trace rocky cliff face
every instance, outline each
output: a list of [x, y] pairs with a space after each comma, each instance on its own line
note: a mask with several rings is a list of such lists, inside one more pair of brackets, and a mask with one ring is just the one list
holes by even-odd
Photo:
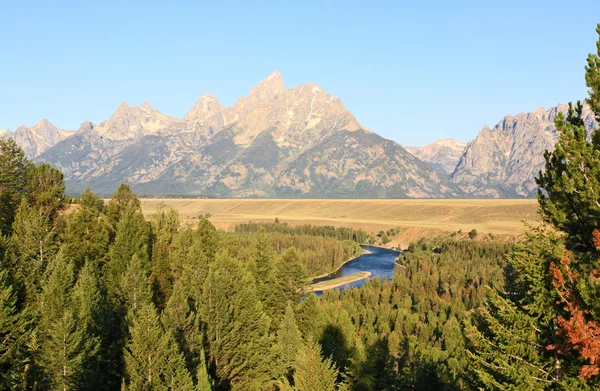
[[421, 160], [428, 163], [445, 175], [450, 175], [454, 170], [464, 151], [467, 144], [451, 139], [444, 140], [438, 140], [428, 146], [420, 147], [405, 147], [406, 150]]
[[[534, 195], [537, 191], [535, 178], [544, 165], [543, 154], [545, 150], [553, 150], [558, 137], [554, 123], [557, 113], [562, 112], [566, 114], [568, 110], [568, 105], [560, 105], [547, 110], [541, 108], [529, 113], [521, 113], [514, 116], [507, 116], [493, 128], [485, 126], [474, 141], [469, 142], [454, 171], [451, 176], [451, 180], [465, 193], [473, 196], [490, 197], [525, 197]], [[593, 115], [586, 106], [583, 111], [586, 127], [590, 130], [596, 126]]]
[[248, 97], [240, 98], [233, 107], [224, 107], [213, 95], [204, 95], [181, 120], [162, 114], [145, 103], [138, 107], [121, 104], [110, 119], [98, 125], [86, 123], [71, 137], [60, 142], [40, 155], [37, 160], [51, 163], [64, 171], [69, 188], [77, 192], [87, 185], [96, 191], [109, 194], [122, 182], [128, 182], [141, 194], [211, 195], [233, 197], [262, 197], [285, 196], [322, 197], [447, 197], [458, 195], [451, 184], [432, 168], [413, 156], [395, 142], [383, 139], [361, 125], [337, 97], [323, 91], [319, 86], [309, 83], [287, 90], [281, 75], [275, 72], [249, 91]]
[[0, 137], [9, 137], [14, 139], [16, 143], [22, 147], [27, 157], [31, 159], [37, 156], [49, 148], [61, 141], [71, 136], [74, 132], [66, 130], [59, 129], [46, 119], [43, 119], [35, 125], [29, 128], [24, 125], [20, 126], [13, 134], [8, 130], [0, 130]]

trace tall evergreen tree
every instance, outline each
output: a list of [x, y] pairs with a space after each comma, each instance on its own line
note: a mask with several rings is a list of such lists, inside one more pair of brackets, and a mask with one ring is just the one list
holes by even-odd
[[111, 199], [108, 203], [106, 212], [108, 220], [108, 225], [114, 233], [117, 229], [117, 225], [124, 211], [131, 209], [141, 212], [141, 203], [135, 194], [127, 184], [121, 184], [117, 189]]
[[40, 351], [41, 363], [51, 388], [65, 390], [85, 388], [86, 364], [97, 354], [99, 347], [98, 338], [88, 332], [88, 327], [86, 319], [78, 319], [71, 294], [74, 278], [72, 264], [59, 255], [52, 263], [50, 273], [41, 296], [40, 318], [38, 332], [40, 337], [41, 347]]
[[23, 378], [24, 366], [22, 352], [27, 335], [28, 329], [28, 320], [25, 314], [17, 309], [17, 296], [9, 282], [8, 274], [7, 270], [0, 270], [0, 390], [21, 389], [23, 384]]
[[162, 309], [170, 297], [172, 290], [172, 282], [173, 278], [169, 264], [169, 258], [172, 247], [173, 238], [179, 229], [180, 225], [179, 216], [177, 211], [173, 209], [164, 210], [160, 208], [156, 213], [152, 223], [153, 242], [152, 253], [152, 261], [151, 282], [153, 289], [155, 302], [158, 307]]
[[150, 234], [148, 224], [134, 201], [131, 201], [122, 211], [122, 215], [118, 221], [115, 239], [109, 250], [109, 258], [104, 267], [104, 273], [106, 277], [106, 281], [110, 294], [114, 296], [118, 290], [119, 281], [126, 270], [130, 262], [135, 255], [145, 271], [149, 272], [149, 256]]
[[340, 391], [346, 389], [346, 384], [336, 384], [339, 373], [330, 359], [322, 359], [319, 345], [313, 341], [309, 341], [308, 345], [301, 350], [298, 354], [294, 366], [293, 386], [285, 378], [279, 383], [281, 391]]
[[478, 327], [467, 327], [467, 334], [472, 344], [471, 356], [475, 363], [475, 372], [486, 389], [516, 389], [530, 390], [577, 387], [584, 390], [585, 384], [577, 380], [576, 370], [572, 362], [564, 360], [546, 347], [559, 343], [557, 332], [558, 327], [557, 322], [558, 309], [556, 303], [558, 298], [548, 272], [551, 264], [560, 260], [563, 255], [560, 245], [561, 239], [550, 230], [541, 228], [533, 230], [508, 259], [508, 276], [504, 291], [492, 289], [486, 305], [480, 311]]
[[129, 316], [131, 322], [130, 331], [131, 337], [127, 345], [125, 352], [126, 378], [126, 390], [194, 390], [194, 384], [185, 365], [185, 361], [179, 352], [176, 343], [170, 333], [166, 333], [161, 326], [154, 304], [150, 300], [141, 304], [137, 311], [131, 312]]
[[198, 366], [197, 375], [196, 374], [197, 380], [197, 391], [212, 391], [214, 388], [214, 382], [208, 371], [204, 350], [201, 350], [200, 359]]
[[302, 337], [295, 320], [293, 308], [289, 302], [287, 305], [285, 314], [277, 332], [277, 342], [276, 347], [279, 360], [277, 366], [285, 376], [291, 375], [291, 372], [298, 353], [303, 346]]
[[272, 380], [270, 347], [273, 339], [269, 333], [270, 320], [263, 312], [261, 303], [257, 299], [254, 279], [237, 260], [224, 257], [216, 261], [204, 284], [202, 307], [202, 319], [205, 324], [210, 356], [216, 367], [216, 375], [221, 383], [230, 383], [232, 390], [261, 389], [268, 387]]
[[149, 267], [146, 261], [142, 260], [137, 254], [134, 254], [125, 272], [121, 277], [120, 284], [120, 297], [124, 302], [128, 310], [137, 311], [141, 305], [150, 300], [152, 296], [150, 288], [148, 284]]
[[53, 222], [57, 215], [65, 206], [65, 185], [62, 172], [54, 168], [48, 164], [41, 164], [37, 166], [30, 166], [26, 197], [29, 204], [40, 211]]
[[66, 224], [65, 228], [61, 236], [62, 245], [61, 249], [67, 257], [73, 261], [76, 269], [80, 268], [88, 260], [101, 264], [103, 262], [107, 252], [109, 243], [109, 231], [103, 213], [104, 205], [102, 200], [86, 188], [80, 198], [79, 208], [68, 215], [65, 220]]
[[[183, 354], [189, 371], [193, 374], [200, 363], [199, 361], [204, 360], [203, 339], [200, 322], [199, 318], [190, 306], [190, 298], [185, 287], [180, 280], [175, 282], [172, 294], [163, 312], [161, 320], [166, 330], [171, 333], [178, 344], [180, 350]], [[201, 365], [205, 365], [203, 361]]]
[[16, 214], [13, 226], [13, 233], [11, 239], [12, 248], [14, 252], [16, 276], [26, 288], [26, 299], [29, 303], [34, 301], [40, 289], [40, 283], [43, 279], [47, 265], [55, 256], [58, 249], [56, 225], [44, 211], [30, 205], [23, 199]]
[[0, 236], [6, 235], [10, 235], [16, 211], [19, 205], [29, 180], [28, 175], [28, 169], [29, 165], [22, 149], [11, 138], [0, 138]]
[[284, 303], [291, 302], [298, 302], [304, 293], [304, 289], [308, 284], [308, 277], [305, 266], [301, 263], [299, 255], [296, 249], [290, 248], [283, 253], [276, 265], [275, 278], [280, 287], [281, 293], [280, 301]]

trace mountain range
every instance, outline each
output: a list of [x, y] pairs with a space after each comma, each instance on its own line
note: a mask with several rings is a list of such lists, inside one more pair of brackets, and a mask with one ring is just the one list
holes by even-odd
[[[484, 127], [476, 138], [467, 144], [450, 139], [437, 141], [426, 147], [404, 147], [393, 141], [385, 139], [360, 124], [351, 112], [345, 109], [341, 100], [311, 82], [286, 90], [281, 74], [275, 71], [229, 108], [223, 105], [211, 94], [203, 95], [182, 118], [167, 116], [144, 102], [138, 107], [122, 103], [110, 118], [97, 125], [85, 121], [77, 131], [60, 130], [46, 119], [29, 128], [21, 126], [14, 132], [0, 131], [0, 136], [13, 138], [33, 161], [50, 163], [64, 172], [68, 189], [75, 194], [88, 186], [98, 193], [108, 195], [122, 182], [129, 183], [138, 193], [149, 196], [165, 195], [235, 197], [425, 198], [464, 197], [528, 197], [536, 193], [534, 177], [543, 166], [543, 151], [554, 147], [557, 136], [553, 121], [559, 111], [566, 112], [566, 105], [506, 117], [492, 128]], [[596, 125], [590, 112], [586, 107], [585, 122], [590, 130]]]

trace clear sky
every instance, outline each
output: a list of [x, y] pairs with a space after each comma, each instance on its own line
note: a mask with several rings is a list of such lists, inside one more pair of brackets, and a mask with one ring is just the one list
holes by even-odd
[[59, 1], [0, 0], [0, 128], [15, 128], [21, 124], [32, 125], [44, 117], [63, 129], [77, 129], [80, 123], [89, 120], [96, 123], [108, 118], [122, 101], [138, 105], [145, 101], [164, 113], [181, 117], [204, 92], [216, 95], [223, 104], [230, 105], [275, 69], [281, 72], [288, 88], [312, 81], [341, 98], [362, 124], [383, 136], [407, 145], [424, 145], [440, 138], [473, 139], [484, 124], [495, 125], [503, 116], [585, 98], [584, 67], [587, 54], [595, 49], [595, 26], [600, 20], [600, 1], [507, 0], [499, 1], [325, 1], [257, 1]]

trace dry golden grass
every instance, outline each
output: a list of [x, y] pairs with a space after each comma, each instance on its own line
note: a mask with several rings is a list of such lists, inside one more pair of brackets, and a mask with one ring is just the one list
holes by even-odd
[[272, 199], [268, 200], [240, 199], [142, 199], [142, 205], [145, 215], [150, 216], [161, 205], [172, 207], [178, 210], [182, 219], [192, 224], [196, 221], [197, 215], [209, 213], [213, 216], [209, 219], [218, 227], [225, 230], [233, 230], [235, 224], [251, 221], [258, 222], [272, 221], [276, 218], [291, 225], [304, 224], [343, 226], [374, 232], [400, 226], [402, 232], [395, 242], [402, 245], [421, 237], [461, 230], [465, 232], [475, 229], [482, 234], [490, 233], [498, 235], [518, 235], [524, 231], [523, 219], [532, 223], [537, 220], [537, 200], [475, 199], [447, 200], [304, 200]]

